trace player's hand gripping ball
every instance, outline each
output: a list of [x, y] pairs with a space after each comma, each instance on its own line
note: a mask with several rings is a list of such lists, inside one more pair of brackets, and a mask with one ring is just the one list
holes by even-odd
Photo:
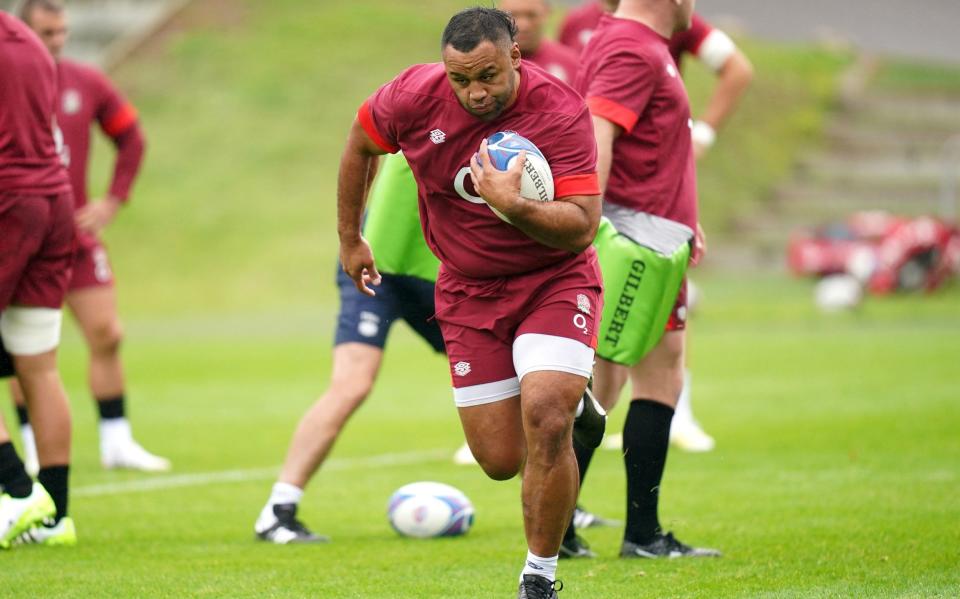
[[401, 535], [410, 537], [423, 538], [450, 536], [459, 536], [467, 533], [472, 525], [474, 517], [474, 508], [469, 499], [459, 490], [446, 484], [435, 482], [416, 482], [405, 485], [392, 494], [388, 506], [388, 517], [391, 525]]
[[[515, 132], [511, 131], [503, 131], [492, 134], [487, 140], [487, 151], [494, 167], [502, 171], [508, 170], [518, 158], [521, 151], [526, 151], [526, 158], [521, 177], [520, 196], [528, 200], [541, 201], [552, 201], [554, 197], [554, 182], [551, 169], [544, 155], [532, 142]], [[510, 222], [506, 216], [491, 206], [491, 210], [506, 222]]]

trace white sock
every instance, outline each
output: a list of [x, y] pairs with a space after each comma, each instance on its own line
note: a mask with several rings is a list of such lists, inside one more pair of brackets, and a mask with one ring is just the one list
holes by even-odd
[[20, 433], [23, 444], [25, 448], [28, 446], [33, 446], [35, 452], [35, 439], [31, 424], [27, 423], [20, 425]]
[[692, 409], [691, 391], [692, 383], [692, 377], [689, 369], [684, 369], [684, 382], [675, 411], [674, 417], [672, 422], [682, 425], [692, 424], [694, 420]]
[[301, 501], [304, 491], [300, 488], [294, 485], [278, 481], [273, 485], [271, 494], [268, 500], [268, 505], [284, 504], [288, 504], [292, 503], [297, 504]]
[[544, 577], [551, 581], [555, 581], [558, 559], [558, 555], [547, 558], [537, 556], [528, 550], [525, 565], [520, 575], [520, 581], [521, 583], [524, 575], [535, 575]]
[[273, 511], [274, 505], [281, 504], [299, 504], [302, 498], [304, 491], [294, 485], [277, 481], [273, 486], [270, 497], [261, 511], [255, 524], [255, 531], [261, 532], [267, 529], [275, 523], [277, 519]]
[[105, 419], [99, 421], [99, 429], [101, 448], [119, 445], [127, 443], [132, 440], [132, 433], [130, 423], [125, 417]]

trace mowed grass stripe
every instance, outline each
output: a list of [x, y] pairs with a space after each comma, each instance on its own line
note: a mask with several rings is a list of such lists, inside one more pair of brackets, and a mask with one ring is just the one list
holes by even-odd
[[[277, 476], [280, 466], [182, 474], [176, 475], [162, 475], [139, 480], [81, 486], [74, 489], [70, 492], [74, 498], [149, 492], [150, 491], [231, 483], [270, 480]], [[346, 470], [357, 471], [379, 468], [426, 463], [448, 457], [449, 449], [438, 449], [430, 451], [419, 451], [384, 454], [366, 457], [352, 458], [332, 458], [325, 462], [323, 468], [328, 471]]]

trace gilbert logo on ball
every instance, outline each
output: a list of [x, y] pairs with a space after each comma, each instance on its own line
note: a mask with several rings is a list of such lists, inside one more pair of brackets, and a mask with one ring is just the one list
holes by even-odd
[[405, 485], [392, 494], [388, 504], [388, 517], [391, 525], [401, 536], [424, 538], [464, 535], [471, 528], [474, 517], [474, 508], [469, 499], [460, 491], [452, 486], [436, 482], [416, 482]]
[[[520, 195], [524, 198], [537, 201], [552, 201], [554, 197], [554, 182], [552, 172], [546, 158], [536, 145], [516, 132], [510, 131], [503, 131], [492, 134], [487, 140], [487, 150], [493, 166], [499, 170], [508, 170], [518, 158], [521, 151], [526, 151], [526, 159], [521, 177]], [[491, 206], [491, 210], [505, 221], [510, 222], [507, 218]]]

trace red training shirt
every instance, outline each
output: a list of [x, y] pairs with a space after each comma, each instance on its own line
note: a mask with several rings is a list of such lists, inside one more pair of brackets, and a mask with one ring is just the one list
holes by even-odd
[[0, 11], [0, 194], [54, 195], [69, 191], [69, 183], [59, 153], [55, 135], [54, 112], [56, 88], [56, 75], [53, 61], [43, 44], [29, 28], [13, 16]]
[[592, 114], [606, 119], [623, 128], [622, 134], [614, 140], [612, 165], [604, 200], [622, 206], [682, 223], [695, 230], [697, 222], [696, 181], [690, 129], [691, 125], [689, 101], [677, 67], [669, 52], [668, 40], [640, 22], [605, 15], [581, 58], [581, 68], [576, 87], [585, 98]]
[[514, 104], [493, 121], [484, 121], [467, 112], [459, 102], [447, 78], [443, 64], [437, 63], [412, 66], [373, 94], [360, 108], [357, 119], [371, 138], [387, 153], [402, 150], [418, 183], [421, 221], [428, 246], [451, 273], [468, 278], [489, 278], [520, 274], [555, 264], [572, 256], [569, 252], [545, 246], [496, 216], [471, 185], [468, 164], [485, 137], [502, 130], [515, 131], [533, 142], [543, 152], [553, 172], [556, 198], [584, 195], [600, 195], [596, 167], [596, 150], [591, 118], [583, 99], [573, 89], [531, 63], [523, 60], [518, 95]]
[[104, 75], [92, 67], [69, 60], [63, 59], [57, 64], [59, 85], [57, 108], [57, 119], [63, 133], [65, 147], [64, 154], [77, 209], [88, 203], [87, 186], [87, 172], [90, 144], [90, 127], [95, 120], [101, 129], [112, 141], [117, 148], [117, 155], [109, 194], [121, 200], [126, 200], [141, 163], [144, 150], [144, 139], [138, 123], [137, 111], [114, 87]]

